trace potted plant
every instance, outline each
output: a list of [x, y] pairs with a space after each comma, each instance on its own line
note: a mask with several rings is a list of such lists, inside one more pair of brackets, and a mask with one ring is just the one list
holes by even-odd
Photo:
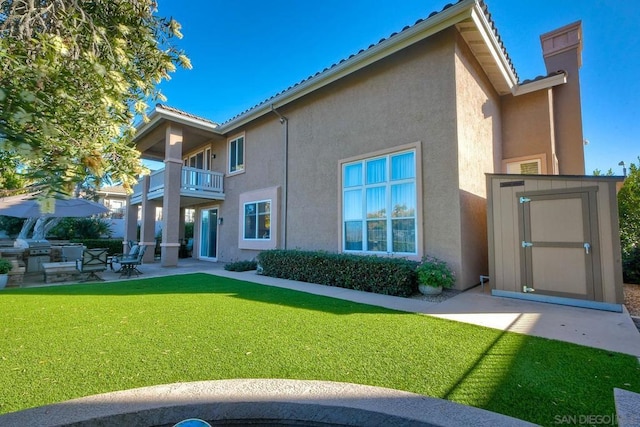
[[8, 260], [3, 258], [0, 258], [0, 289], [4, 288], [6, 285], [8, 281], [8, 273], [13, 267], [12, 263]]
[[417, 267], [416, 270], [418, 281], [418, 287], [420, 292], [425, 295], [437, 295], [441, 293], [443, 288], [451, 288], [455, 282], [455, 275], [444, 261], [442, 261], [434, 257], [426, 256]]

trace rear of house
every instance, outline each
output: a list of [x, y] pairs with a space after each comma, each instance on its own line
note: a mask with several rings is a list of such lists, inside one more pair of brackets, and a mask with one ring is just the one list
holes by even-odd
[[166, 168], [142, 179], [128, 203], [126, 240], [135, 236], [139, 206], [142, 212], [141, 243], [154, 245], [155, 206], [163, 207], [162, 264], [168, 266], [176, 265], [184, 232], [184, 209], [195, 209], [193, 257], [224, 262], [254, 258], [261, 250], [278, 248], [332, 251], [419, 259], [428, 254], [446, 260], [457, 274], [456, 288], [465, 289], [478, 283], [479, 275], [488, 273], [485, 173], [584, 174], [580, 104], [579, 77], [581, 38], [579, 22], [542, 36], [542, 44], [549, 75], [520, 83], [483, 2], [463, 0], [278, 94], [222, 125], [160, 104], [140, 128], [135, 141], [144, 158], [163, 161]]

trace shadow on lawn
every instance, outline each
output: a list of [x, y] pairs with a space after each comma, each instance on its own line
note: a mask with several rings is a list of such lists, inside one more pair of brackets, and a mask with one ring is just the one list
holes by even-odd
[[224, 294], [231, 297], [258, 302], [325, 312], [336, 314], [375, 313], [381, 314], [388, 313], [398, 314], [405, 313], [380, 307], [327, 297], [294, 290], [262, 285], [249, 282], [202, 273], [177, 275], [113, 282], [99, 282], [28, 288], [7, 289], [0, 292], [0, 303], [5, 298], [21, 295], [28, 296], [38, 295], [47, 296], [126, 296], [147, 295]]

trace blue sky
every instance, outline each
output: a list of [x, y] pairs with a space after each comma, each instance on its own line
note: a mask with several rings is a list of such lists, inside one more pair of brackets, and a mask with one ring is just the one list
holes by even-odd
[[[296, 0], [281, 0], [277, 2], [249, 0], [158, 0], [158, 15], [173, 17], [181, 23], [184, 38], [177, 43], [191, 59], [194, 69], [176, 71], [170, 81], [162, 83], [161, 90], [168, 97], [167, 104], [218, 122], [225, 121], [313, 74], [384, 38], [434, 11], [439, 11], [452, 0], [326, 0], [319, 2]], [[539, 35], [582, 19], [584, 48], [582, 57], [581, 82], [584, 138], [590, 142], [585, 148], [586, 171], [589, 175], [596, 168], [606, 171], [611, 167], [616, 175], [622, 175], [620, 161], [637, 163], [640, 152], [640, 34], [636, 29], [640, 13], [634, 1], [588, 0], [486, 0], [489, 10], [521, 81], [546, 73], [539, 41]]]

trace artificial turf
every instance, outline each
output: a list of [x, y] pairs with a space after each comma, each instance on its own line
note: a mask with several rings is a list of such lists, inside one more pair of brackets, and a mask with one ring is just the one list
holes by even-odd
[[279, 378], [342, 381], [405, 390], [487, 409], [543, 425], [553, 425], [572, 416], [614, 414], [613, 387], [640, 392], [640, 367], [637, 359], [627, 355], [471, 325], [204, 274], [193, 274], [122, 282], [7, 290], [0, 292], [0, 414], [88, 395], [164, 383], [237, 378]]

